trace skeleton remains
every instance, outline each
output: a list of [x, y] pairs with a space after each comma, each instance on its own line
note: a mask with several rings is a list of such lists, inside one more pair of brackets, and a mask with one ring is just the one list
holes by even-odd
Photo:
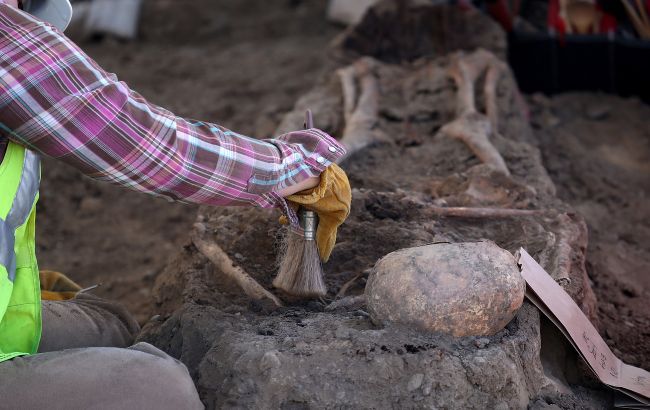
[[[347, 171], [353, 188], [352, 214], [340, 230], [338, 242], [324, 270], [329, 293], [326, 298], [296, 305], [274, 293], [271, 284], [276, 273], [274, 248], [279, 230], [272, 212], [258, 209], [201, 209], [192, 243], [157, 279], [155, 292], [163, 320], [149, 322], [141, 338], [167, 350], [187, 364], [205, 402], [240, 407], [278, 408], [284, 406], [379, 408], [387, 407], [524, 408], [539, 394], [558, 394], [567, 390], [561, 381], [544, 372], [540, 356], [541, 326], [538, 312], [522, 299], [521, 281], [511, 288], [494, 289], [493, 293], [515, 289], [507, 317], [486, 320], [469, 314], [461, 319], [469, 330], [481, 320], [486, 327], [480, 332], [448, 332], [462, 337], [434, 334], [403, 323], [373, 324], [365, 305], [375, 314], [378, 306], [364, 299], [364, 288], [375, 263], [390, 252], [441, 242], [453, 243], [489, 240], [511, 253], [524, 246], [581, 306], [588, 316], [594, 318], [595, 300], [585, 270], [586, 224], [555, 195], [554, 187], [531, 140], [531, 130], [525, 118], [513, 76], [499, 57], [500, 49], [481, 49], [423, 58], [396, 66], [368, 56], [353, 60], [321, 79], [286, 116], [276, 132], [301, 128], [305, 109], [312, 109], [319, 128], [339, 137], [350, 151], [340, 165]], [[460, 17], [447, 8], [450, 21], [490, 25], [480, 14]], [[411, 287], [403, 286], [390, 296], [397, 300], [416, 300]], [[388, 18], [390, 10], [381, 2], [370, 15]], [[473, 49], [480, 41], [470, 36], [460, 49]], [[346, 35], [359, 36], [363, 21]], [[350, 44], [350, 36], [337, 44]]]

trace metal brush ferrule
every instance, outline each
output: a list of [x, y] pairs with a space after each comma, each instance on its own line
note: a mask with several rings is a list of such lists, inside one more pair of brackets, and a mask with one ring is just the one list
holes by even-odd
[[304, 238], [311, 241], [315, 240], [317, 226], [318, 224], [318, 217], [316, 212], [308, 210], [302, 208], [299, 212], [300, 227], [304, 230]]

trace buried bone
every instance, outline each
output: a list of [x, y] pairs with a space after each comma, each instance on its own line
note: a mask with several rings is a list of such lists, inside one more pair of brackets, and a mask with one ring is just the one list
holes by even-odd
[[[377, 62], [371, 58], [367, 57], [358, 60], [353, 64], [338, 70], [337, 73], [340, 79], [342, 88], [345, 125], [340, 142], [346, 147], [347, 152], [338, 162], [342, 162], [356, 152], [378, 142], [388, 142], [387, 138], [377, 129], [380, 93], [378, 79], [374, 72]], [[359, 87], [355, 84], [359, 81]]]
[[[491, 134], [498, 132], [496, 90], [498, 80], [505, 69], [502, 63], [492, 54], [484, 50], [479, 50], [474, 53], [457, 57], [450, 70], [450, 75], [454, 80], [458, 89], [457, 106], [457, 118], [443, 127], [441, 131], [445, 134], [462, 141], [482, 162], [506, 175], [510, 174], [506, 164], [501, 155], [491, 142], [489, 138]], [[475, 83], [483, 71], [486, 71], [484, 90], [487, 115], [477, 112], [475, 101]]]

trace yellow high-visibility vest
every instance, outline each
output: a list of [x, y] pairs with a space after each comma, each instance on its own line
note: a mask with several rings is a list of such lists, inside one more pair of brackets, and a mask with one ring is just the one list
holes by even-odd
[[39, 275], [35, 252], [35, 206], [38, 199], [38, 190], [40, 182], [40, 160], [36, 154], [13, 142], [9, 142], [5, 156], [0, 166], [0, 362], [17, 356], [36, 353], [39, 345], [41, 333], [41, 309]]

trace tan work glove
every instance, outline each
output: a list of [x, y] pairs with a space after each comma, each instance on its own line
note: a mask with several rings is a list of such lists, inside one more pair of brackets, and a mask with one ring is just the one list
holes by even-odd
[[286, 197], [292, 207], [296, 209], [301, 206], [318, 214], [319, 220], [316, 235], [316, 240], [321, 260], [326, 263], [336, 242], [337, 229], [343, 223], [350, 213], [351, 197], [351, 188], [346, 174], [338, 165], [332, 164], [321, 173], [319, 186]]
[[40, 278], [41, 296], [42, 300], [53, 300], [58, 301], [72, 299], [82, 288], [76, 283], [60, 272], [42, 270], [38, 273]]

